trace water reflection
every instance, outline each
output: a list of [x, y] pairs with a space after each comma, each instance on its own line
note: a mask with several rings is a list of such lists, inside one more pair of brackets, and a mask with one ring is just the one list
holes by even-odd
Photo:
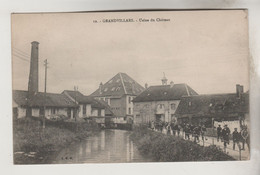
[[54, 163], [110, 163], [131, 162], [148, 162], [152, 160], [139, 154], [137, 149], [129, 137], [130, 132], [121, 130], [104, 130], [94, 137], [90, 137], [83, 141], [73, 144], [62, 150], [53, 162]]

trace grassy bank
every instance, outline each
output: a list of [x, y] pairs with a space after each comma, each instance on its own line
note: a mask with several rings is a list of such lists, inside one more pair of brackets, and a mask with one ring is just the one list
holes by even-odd
[[61, 149], [76, 141], [80, 141], [82, 139], [91, 135], [99, 129], [95, 123], [78, 123], [58, 121], [46, 121], [46, 126], [43, 132], [42, 125], [40, 120], [36, 118], [23, 118], [23, 119], [14, 120], [13, 124], [14, 158], [14, 164], [25, 164], [44, 163], [48, 163], [48, 159], [53, 156]]
[[155, 132], [142, 127], [138, 127], [133, 130], [133, 132], [130, 137], [133, 140], [141, 154], [147, 155], [154, 159], [154, 161], [170, 162], [179, 161], [218, 161], [235, 160], [230, 156], [229, 156], [224, 153], [218, 148], [214, 146], [203, 147], [191, 141], [187, 141], [177, 137], [164, 135], [165, 134]]

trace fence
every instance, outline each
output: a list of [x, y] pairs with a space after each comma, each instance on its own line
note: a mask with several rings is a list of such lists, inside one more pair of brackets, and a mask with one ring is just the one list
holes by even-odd
[[[223, 152], [229, 155], [238, 160], [247, 160], [249, 157], [249, 145], [247, 145], [247, 149], [242, 150], [241, 145], [241, 144], [244, 144], [240, 142], [236, 142], [235, 145], [238, 149], [233, 149], [234, 144], [232, 140], [229, 141], [229, 142], [225, 147], [223, 142], [220, 140], [222, 139], [218, 140], [217, 137], [206, 135], [198, 135], [196, 138], [196, 135], [192, 133], [186, 133], [182, 130], [170, 130], [170, 133], [167, 132], [165, 128], [162, 131], [153, 129], [156, 131], [166, 134], [174, 135], [181, 138], [185, 140], [192, 140], [203, 147], [206, 146], [214, 145], [221, 149]], [[189, 137], [186, 135], [189, 134]], [[231, 145], [231, 149], [230, 147]]]

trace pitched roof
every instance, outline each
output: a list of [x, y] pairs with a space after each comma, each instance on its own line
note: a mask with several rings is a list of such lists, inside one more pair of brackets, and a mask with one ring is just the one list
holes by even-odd
[[133, 79], [125, 73], [118, 73], [111, 79], [103, 85], [102, 84], [101, 91], [99, 88], [89, 96], [96, 96], [94, 97], [102, 96], [106, 96], [119, 97], [126, 94], [131, 95], [137, 95], [141, 93], [144, 89], [144, 88]]
[[237, 95], [234, 93], [230, 94], [219, 94], [199, 95], [183, 97], [182, 97], [181, 101], [177, 109], [175, 114], [181, 114], [179, 115], [186, 114], [191, 114], [194, 116], [221, 115], [225, 114], [244, 113], [248, 113], [249, 109], [249, 94], [247, 93], [242, 94], [241, 99], [237, 98]]
[[105, 108], [105, 115], [109, 115], [113, 116], [114, 114], [111, 108], [105, 101], [96, 99], [96, 101], [97, 101], [102, 104]]
[[163, 101], [176, 100], [180, 100], [182, 96], [197, 95], [197, 94], [192, 88], [185, 84], [174, 84], [171, 88], [171, 85], [167, 85], [151, 86], [135, 98], [134, 98], [133, 102], [138, 102], [157, 101]]
[[102, 110], [106, 106], [99, 101], [95, 99], [93, 98], [95, 97], [87, 96], [83, 95], [82, 93], [78, 91], [64, 90], [62, 93], [62, 94], [67, 95], [69, 95], [72, 99], [74, 102], [75, 98], [77, 102], [81, 104], [92, 104], [90, 105], [94, 108], [102, 108]]
[[[44, 96], [45, 96], [43, 92], [39, 92], [34, 95], [29, 102], [28, 97], [28, 91], [17, 90], [13, 90], [13, 99], [18, 105], [23, 106], [28, 106], [28, 105], [32, 107], [41, 107], [45, 105], [45, 100]], [[75, 107], [78, 105], [75, 103], [65, 95], [63, 94], [50, 93], [46, 93], [46, 106], [49, 107]]]

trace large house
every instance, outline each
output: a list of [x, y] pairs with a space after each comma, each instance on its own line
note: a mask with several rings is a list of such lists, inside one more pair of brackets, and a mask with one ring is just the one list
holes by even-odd
[[162, 85], [152, 86], [151, 86], [139, 95], [133, 100], [134, 106], [134, 124], [148, 123], [152, 121], [156, 121], [160, 120], [163, 121], [168, 122], [176, 120], [175, 112], [178, 107], [181, 100], [182, 96], [186, 96], [197, 95], [197, 94], [191, 87], [186, 84], [174, 84], [172, 81], [169, 86], [168, 84], [167, 86], [167, 79], [164, 77], [162, 80]]
[[201, 95], [187, 96], [183, 96], [176, 112], [176, 116], [178, 119], [179, 123], [205, 124], [208, 127], [212, 127], [212, 123], [222, 124], [228, 124], [229, 123], [238, 127], [245, 124], [249, 126], [249, 93], [243, 93], [243, 87], [237, 84], [237, 89], [236, 93], [222, 94], [211, 94]]
[[112, 78], [107, 82], [104, 84], [100, 83], [100, 85], [98, 89], [90, 95], [96, 99], [105, 101], [110, 107], [115, 116], [115, 120], [114, 122], [118, 123], [131, 122], [133, 118], [133, 105], [132, 100], [144, 90], [144, 88], [129, 76], [125, 73], [118, 73]]

